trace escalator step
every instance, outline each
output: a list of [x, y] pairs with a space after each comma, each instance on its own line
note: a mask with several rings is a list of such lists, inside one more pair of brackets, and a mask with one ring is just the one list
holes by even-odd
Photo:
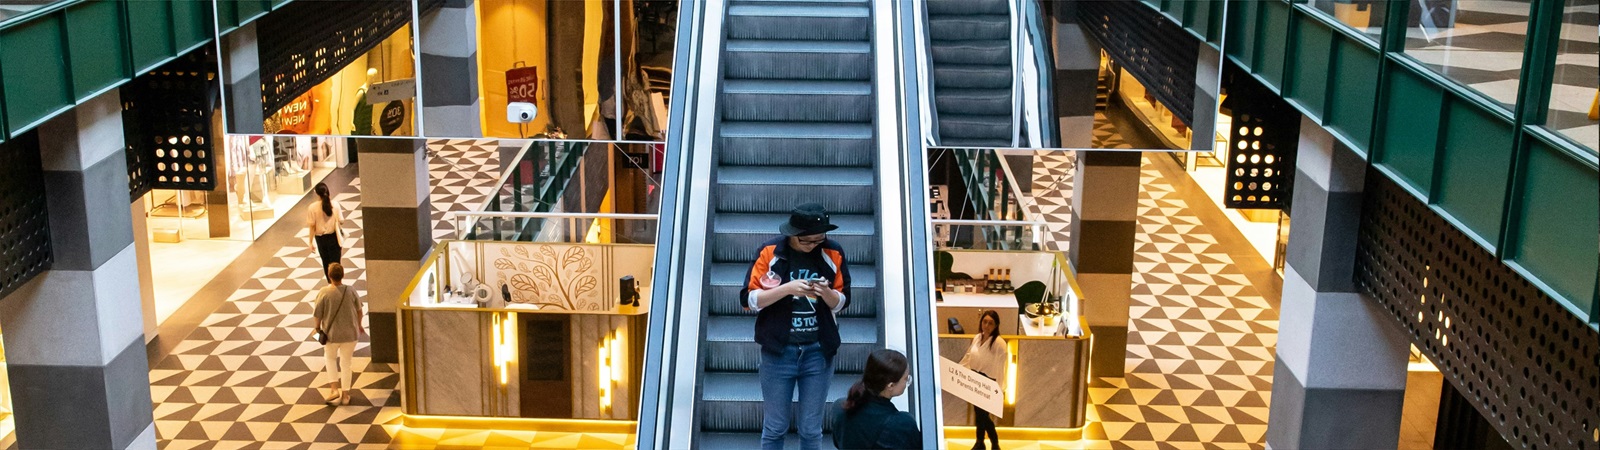
[[845, 122], [871, 122], [871, 84], [866, 81], [778, 80], [764, 80], [730, 79], [724, 81], [721, 100], [722, 116], [725, 120], [740, 121], [760, 120], [767, 121]]
[[[711, 265], [709, 287], [709, 312], [714, 315], [735, 316], [755, 316], [757, 312], [744, 310], [738, 294], [746, 282], [745, 275], [750, 268], [751, 263], [721, 263]], [[843, 317], [875, 317], [881, 300], [877, 284], [877, 275], [875, 266], [851, 264], [849, 268], [852, 276], [851, 303], [839, 314]]]
[[869, 43], [865, 41], [770, 40], [729, 39], [726, 43], [725, 66], [724, 77], [728, 79], [814, 79], [837, 80], [871, 80], [874, 65]]
[[724, 121], [719, 131], [718, 150], [719, 162], [724, 165], [794, 165], [872, 167], [874, 152], [871, 125], [864, 123], [772, 122], [734, 122]]
[[789, 5], [735, 4], [729, 7], [727, 18], [727, 38], [732, 39], [815, 40], [857, 40], [864, 41], [870, 38], [867, 31], [871, 29], [869, 9], [867, 5]]
[[717, 169], [716, 190], [716, 208], [720, 212], [769, 213], [787, 213], [797, 205], [811, 202], [820, 203], [828, 212], [836, 214], [871, 214], [875, 209], [876, 190], [873, 170], [865, 168], [843, 168], [804, 166], [750, 166], [746, 167], [725, 167]]
[[[737, 262], [746, 263], [755, 260], [760, 244], [778, 235], [778, 225], [788, 220], [788, 214], [716, 213], [713, 218], [712, 230], [713, 236], [713, 262]], [[844, 246], [847, 262], [851, 264], [874, 264], [878, 253], [877, 247], [876, 216], [869, 214], [832, 214], [831, 223], [841, 228], [828, 233], [829, 237]]]

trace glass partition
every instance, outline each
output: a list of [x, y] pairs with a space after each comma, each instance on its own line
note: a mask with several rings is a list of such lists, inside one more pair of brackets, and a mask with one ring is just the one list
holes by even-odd
[[1384, 22], [1388, 8], [1388, 2], [1383, 0], [1309, 0], [1308, 5], [1327, 16], [1332, 18], [1338, 23], [1354, 31], [1360, 36], [1375, 44], [1381, 37]]
[[13, 19], [41, 9], [52, 4], [65, 2], [69, 0], [8, 0], [0, 3], [0, 25]]
[[1405, 40], [1405, 54], [1440, 74], [1488, 97], [1509, 110], [1517, 99], [1531, 5], [1529, 1], [1499, 0], [1420, 0], [1411, 2]]
[[1548, 111], [1544, 126], [1594, 151], [1600, 148], [1600, 94], [1597, 90], [1597, 81], [1600, 77], [1600, 31], [1600, 8], [1594, 1], [1566, 0], [1564, 6]]
[[[664, 141], [679, 1], [662, 0], [581, 0], [575, 1], [477, 0], [478, 83], [484, 136], [515, 138], [537, 137], [641, 141]], [[515, 102], [533, 106], [535, 113], [525, 122], [509, 120], [508, 107]], [[423, 39], [452, 39], [448, 36], [431, 37], [425, 33]]]

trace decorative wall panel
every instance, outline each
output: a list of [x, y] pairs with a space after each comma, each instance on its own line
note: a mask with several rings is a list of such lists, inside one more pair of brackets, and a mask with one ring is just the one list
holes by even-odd
[[1196, 69], [1201, 42], [1194, 36], [1155, 10], [1134, 1], [1081, 1], [1078, 8], [1080, 23], [1092, 33], [1115, 62], [1127, 70], [1181, 121], [1192, 127], [1196, 86]]
[[0, 144], [0, 298], [5, 297], [48, 268], [52, 260], [48, 218], [40, 152], [36, 133], [26, 133]]
[[258, 21], [258, 29], [263, 115], [269, 116], [291, 102], [296, 97], [323, 81], [380, 44], [383, 40], [411, 21], [411, 1], [376, 0], [334, 2], [322, 1], [293, 2]]
[[220, 91], [215, 54], [211, 47], [202, 47], [147, 73], [142, 74], [121, 89], [130, 196], [133, 200], [152, 189], [211, 190], [215, 188], [219, 169], [213, 164], [214, 158], [211, 152], [220, 147], [213, 142], [212, 117]]
[[1374, 171], [1368, 174], [1358, 250], [1357, 283], [1410, 332], [1414, 343], [1438, 366], [1443, 374], [1513, 446], [1534, 449], [1600, 450], [1600, 358], [1600, 333], [1504, 264], [1388, 178]]
[[1229, 148], [1218, 155], [1227, 155], [1224, 206], [1228, 208], [1271, 209], [1288, 209], [1292, 195], [1300, 118], [1299, 112], [1252, 77], [1229, 64], [1224, 76], [1227, 98], [1222, 106], [1232, 114], [1232, 126], [1229, 132]]

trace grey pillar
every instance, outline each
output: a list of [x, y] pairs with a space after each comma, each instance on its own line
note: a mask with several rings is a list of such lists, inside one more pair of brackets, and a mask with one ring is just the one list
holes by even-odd
[[1194, 97], [1192, 117], [1194, 118], [1191, 127], [1194, 131], [1190, 134], [1195, 142], [1191, 143], [1191, 148], [1208, 149], [1215, 145], [1214, 137], [1219, 104], [1220, 86], [1221, 52], [1201, 41], [1197, 48], [1196, 86]]
[[256, 26], [253, 21], [222, 37], [222, 52], [221, 58], [226, 84], [224, 89], [227, 125], [227, 132], [239, 134], [264, 134], [264, 112], [262, 102], [262, 95], [259, 48], [257, 39]]
[[1360, 293], [1353, 279], [1365, 168], [1363, 159], [1308, 119], [1302, 119], [1293, 198], [1294, 221], [1288, 244], [1267, 442], [1267, 448], [1395, 448], [1398, 442], [1410, 342], [1399, 324], [1374, 301]]
[[447, 0], [444, 6], [420, 18], [421, 81], [422, 113], [425, 136], [463, 138], [482, 137], [483, 133], [480, 118], [478, 87], [476, 27], [473, 0]]
[[1060, 131], [1060, 141], [1047, 147], [1090, 148], [1093, 143], [1093, 132], [1100, 59], [1100, 45], [1078, 24], [1077, 0], [1051, 2], [1052, 8], [1053, 31], [1051, 37], [1054, 48], [1055, 66], [1053, 76], [1053, 104]]
[[154, 449], [156, 445], [143, 327], [140, 281], [128, 198], [128, 185], [119, 94], [114, 89], [39, 127], [53, 257], [52, 267], [0, 302], [0, 328], [4, 328], [5, 350], [11, 386], [18, 448], [27, 449]]
[[1138, 200], [1141, 152], [1082, 151], [1077, 154], [1073, 188], [1069, 256], [1077, 272], [1080, 287], [1084, 290], [1084, 309], [1088, 323], [1095, 335], [1091, 366], [1095, 376], [1121, 377], [1125, 369]]
[[396, 315], [398, 303], [405, 288], [420, 269], [422, 261], [433, 247], [430, 214], [428, 171], [425, 158], [425, 139], [407, 139], [359, 138], [359, 142], [363, 241], [365, 247], [367, 300], [369, 315], [372, 361], [379, 363], [398, 362]]

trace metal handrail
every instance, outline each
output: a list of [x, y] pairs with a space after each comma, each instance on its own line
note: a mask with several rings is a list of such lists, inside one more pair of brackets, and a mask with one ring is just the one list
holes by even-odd
[[[895, 275], [901, 281], [905, 310], [903, 323], [907, 325], [907, 355], [912, 363], [912, 376], [927, 381], [913, 384], [908, 396], [914, 403], [908, 409], [920, 422], [924, 446], [943, 447], [942, 395], [938, 385], [939, 350], [936, 338], [937, 319], [932, 309], [933, 299], [931, 266], [933, 258], [932, 246], [927, 237], [931, 229], [926, 201], [928, 164], [923, 139], [923, 115], [934, 111], [927, 104], [926, 79], [919, 76], [927, 66], [919, 27], [927, 21], [920, 2], [874, 2], [876, 29], [894, 36], [893, 45], [877, 38], [878, 60], [892, 60], [895, 71], [879, 86], [892, 86], [895, 91], [878, 93], [881, 107], [885, 97], [892, 100], [891, 110], [900, 113], [887, 116], [903, 119], [897, 123], [879, 124], [880, 130], [889, 129], [880, 139], [895, 137], [894, 159], [878, 161], [880, 168], [896, 165], [883, 173], [897, 172], [894, 177], [880, 177], [884, 199], [893, 196], [901, 201], [897, 209], [882, 208], [882, 216], [899, 215], [898, 222], [906, 233], [900, 234], [899, 253], [908, 256], [909, 270]], [[889, 270], [880, 286], [890, 287]], [[904, 123], [903, 134], [897, 127]], [[886, 244], [885, 254], [890, 254]]]
[[1022, 35], [1020, 16], [1022, 9], [1019, 3], [1025, 0], [1013, 0], [1008, 3], [1009, 16], [1010, 44], [1011, 73], [1013, 77], [1011, 98], [1012, 102], [1010, 136], [1011, 148], [1020, 147], [1019, 140], [1022, 124], [1020, 119], [1025, 107], [1022, 100], [1022, 72], [1019, 64], [1022, 59], [1021, 50], [1023, 40]]
[[455, 226], [457, 240], [469, 240], [469, 230], [475, 230], [476, 226], [484, 219], [603, 219], [626, 220], [659, 220], [659, 216], [655, 214], [609, 213], [536, 212], [512, 212], [481, 211], [477, 212], [460, 212], [452, 213]]
[[641, 386], [635, 449], [684, 449], [694, 447], [694, 413], [698, 368], [698, 358], [706, 269], [708, 197], [694, 193], [710, 191], [711, 151], [717, 112], [715, 100], [719, 77], [723, 0], [682, 2], [679, 16], [672, 84], [665, 163], [663, 168], [662, 197], [654, 267], [658, 270], [651, 287], [652, 307], [645, 347]]
[[909, 134], [907, 135], [929, 146], [938, 144], [937, 110], [932, 106], [932, 75], [930, 34], [926, 30], [928, 19], [925, 2], [913, 1], [909, 3], [909, 11], [901, 11], [912, 18], [908, 40], [913, 43], [910, 53], [914, 58], [916, 70], [912, 71], [915, 75], [916, 86], [925, 88], [916, 95], [921, 127], [924, 131], [919, 135]]

